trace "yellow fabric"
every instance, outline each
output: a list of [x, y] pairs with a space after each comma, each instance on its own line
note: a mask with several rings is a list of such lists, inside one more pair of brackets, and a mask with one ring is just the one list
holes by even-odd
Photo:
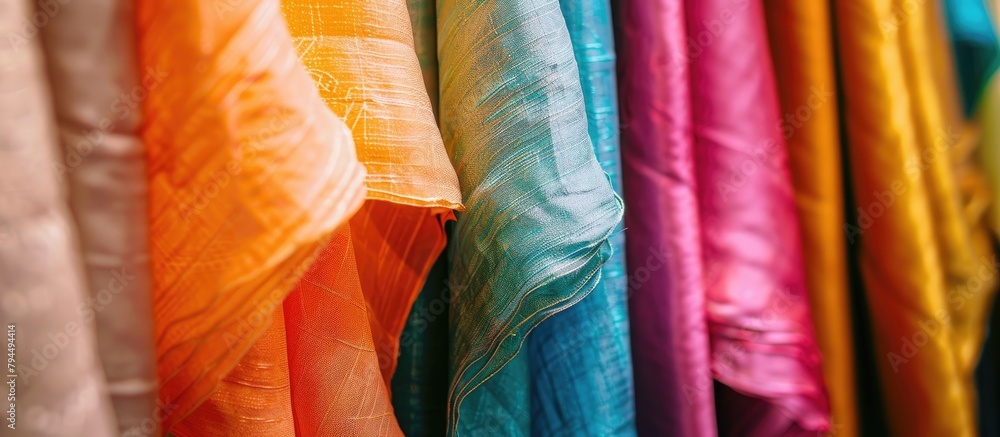
[[874, 329], [876, 353], [890, 427], [895, 435], [976, 435], [973, 372], [980, 352], [985, 314], [996, 283], [996, 271], [982, 215], [989, 202], [980, 175], [967, 160], [976, 138], [963, 125], [939, 4], [932, 2], [920, 7], [907, 7], [905, 0], [863, 0], [835, 3], [844, 90], [848, 143], [858, 216], [859, 228], [847, 228], [849, 238], [860, 238], [860, 261]]
[[787, 143], [801, 233], [811, 312], [822, 357], [822, 367], [831, 404], [832, 426], [838, 436], [858, 436], [857, 400], [855, 390], [854, 358], [846, 263], [845, 240], [843, 230], [844, 200], [832, 35], [832, 15], [828, 4], [821, 2], [766, 0], [765, 4], [771, 45], [782, 109], [781, 131]]

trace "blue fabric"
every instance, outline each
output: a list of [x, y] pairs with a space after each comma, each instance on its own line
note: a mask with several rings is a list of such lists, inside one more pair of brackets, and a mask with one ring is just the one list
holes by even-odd
[[453, 287], [449, 319], [451, 339], [450, 349], [449, 434], [463, 435], [529, 435], [532, 431], [530, 348], [523, 348], [531, 330], [553, 315], [582, 301], [599, 285], [602, 266], [613, 253], [608, 239], [622, 220], [622, 204], [595, 156], [588, 132], [584, 98], [568, 30], [557, 0], [438, 0], [437, 11], [441, 127], [446, 146], [458, 175], [466, 209], [459, 214], [449, 250], [450, 283]]
[[[611, 237], [612, 255], [602, 269], [602, 275], [593, 292], [579, 303], [556, 314], [538, 326], [529, 337], [531, 391], [531, 427], [533, 435], [611, 436], [635, 434], [634, 394], [628, 320], [624, 236], [620, 225]], [[597, 158], [605, 172], [610, 175], [616, 193], [621, 196], [621, 180], [614, 44], [610, 8], [607, 0], [560, 0], [561, 9], [567, 24], [577, 63], [586, 106], [589, 133]]]
[[983, 0], [944, 0], [944, 4], [956, 60], [964, 110], [967, 115], [972, 114], [977, 106], [979, 98], [986, 84], [997, 68], [1000, 54], [997, 37], [990, 15]]

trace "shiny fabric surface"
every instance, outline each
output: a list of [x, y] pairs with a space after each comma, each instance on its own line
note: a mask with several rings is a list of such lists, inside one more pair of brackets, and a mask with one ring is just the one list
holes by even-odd
[[568, 30], [557, 1], [500, 1], [472, 2], [444, 0], [437, 3], [442, 129], [449, 155], [458, 175], [467, 211], [459, 215], [449, 254], [453, 289], [450, 312], [452, 385], [449, 394], [449, 434], [474, 435], [481, 433], [524, 436], [531, 432], [529, 352], [521, 348], [532, 329], [560, 310], [565, 310], [586, 297], [599, 284], [601, 265], [612, 255], [608, 238], [620, 220], [622, 206], [596, 159], [587, 134], [585, 104]]
[[114, 436], [117, 428], [99, 359], [94, 324], [95, 310], [88, 303], [82, 264], [65, 193], [59, 179], [60, 169], [78, 162], [78, 157], [64, 155], [58, 146], [49, 89], [45, 81], [45, 62], [39, 47], [38, 29], [28, 26], [33, 3], [17, 0], [0, 4], [0, 31], [10, 43], [0, 45], [0, 178], [0, 286], [0, 312], [8, 340], [15, 343], [17, 374], [14, 387], [4, 387], [16, 393], [16, 430], [9, 430], [5, 412], [4, 431], [14, 435], [55, 436], [66, 435], [67, 430], [86, 429], [94, 436]]
[[938, 2], [931, 3], [908, 14], [900, 14], [904, 1], [866, 1], [836, 4], [848, 147], [857, 206], [858, 228], [849, 229], [849, 238], [857, 238], [861, 247], [860, 262], [873, 321], [876, 353], [890, 429], [896, 435], [977, 435], [973, 375], [981, 348], [985, 318], [996, 284], [996, 263], [983, 219], [990, 200], [979, 172], [968, 160], [976, 140], [973, 132], [965, 128]]
[[833, 429], [838, 436], [856, 436], [859, 432], [854, 370], [855, 363], [847, 274], [844, 226], [844, 197], [838, 120], [831, 11], [827, 2], [806, 2], [790, 0], [766, 0], [764, 4], [781, 106], [780, 127], [781, 135], [786, 142], [799, 222], [809, 303], [822, 360], [823, 373], [830, 399]]
[[703, 280], [698, 201], [698, 187], [692, 133], [690, 78], [684, 2], [623, 0], [616, 3], [616, 40], [619, 44], [618, 67], [622, 138], [622, 161], [626, 209], [628, 285], [631, 343], [635, 381], [637, 430], [644, 435], [716, 436], [715, 414]]
[[[531, 394], [531, 435], [610, 435], [623, 436], [635, 434], [634, 394], [631, 355], [628, 331], [627, 290], [624, 247], [625, 238], [620, 223], [609, 239], [613, 253], [601, 269], [601, 278], [589, 296], [538, 325], [528, 338], [528, 345]], [[609, 175], [616, 193], [620, 195], [621, 182], [614, 44], [609, 3], [605, 0], [561, 0], [560, 5], [573, 46], [585, 102], [589, 136], [602, 169]]]
[[[192, 411], [211, 395], [217, 403], [227, 392], [216, 391], [224, 377], [227, 385], [249, 385], [255, 373], [270, 369], [244, 369], [230, 375], [244, 355], [273, 324], [271, 317], [322, 247], [324, 238], [346, 221], [362, 202], [364, 169], [356, 159], [349, 131], [324, 105], [296, 54], [276, 0], [213, 4], [194, 1], [166, 2], [143, 0], [137, 3], [141, 71], [154, 73], [159, 81], [147, 89], [143, 135], [147, 146], [150, 210], [151, 257], [154, 280], [154, 303], [160, 399], [169, 410], [164, 416], [164, 428], [178, 435], [206, 435], [201, 423], [226, 420], [210, 406], [193, 416]], [[291, 424], [251, 408], [230, 432], [287, 434]], [[247, 408], [248, 398], [228, 398], [236, 408]], [[288, 406], [269, 402], [258, 406], [279, 410]], [[288, 391], [288, 387], [272, 386], [257, 391]], [[183, 418], [190, 419], [172, 429]]]
[[[144, 145], [137, 133], [142, 117], [141, 110], [122, 101], [121, 96], [143, 95], [145, 86], [156, 86], [151, 76], [140, 77], [137, 66], [134, 32], [134, 9], [131, 1], [103, 0], [89, 3], [69, 2], [41, 29], [65, 163], [56, 168], [58, 177], [69, 182], [71, 206], [78, 226], [90, 297], [86, 307], [97, 328], [98, 348], [118, 421], [119, 433], [138, 432], [156, 433], [156, 372], [152, 320], [152, 296], [148, 246], [147, 189]], [[81, 58], [101, 60], [81, 63]]]
[[779, 105], [766, 31], [762, 4], [743, 0], [708, 0], [689, 3], [686, 12], [689, 39], [698, 45], [690, 54], [693, 124], [697, 167], [706, 297], [714, 378], [727, 387], [717, 391], [718, 424], [721, 435], [797, 435], [829, 430], [829, 408], [808, 304], [798, 223], [784, 139], [779, 128]]

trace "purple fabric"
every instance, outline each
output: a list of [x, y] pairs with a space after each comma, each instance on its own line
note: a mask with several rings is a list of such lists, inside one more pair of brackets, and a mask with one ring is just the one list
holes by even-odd
[[624, 0], [617, 3], [616, 24], [619, 57], [618, 67], [622, 141], [627, 263], [629, 278], [629, 307], [635, 381], [637, 429], [641, 435], [715, 436], [716, 432], [713, 389], [709, 363], [709, 342], [706, 321], [691, 115], [684, 7], [680, 0]]

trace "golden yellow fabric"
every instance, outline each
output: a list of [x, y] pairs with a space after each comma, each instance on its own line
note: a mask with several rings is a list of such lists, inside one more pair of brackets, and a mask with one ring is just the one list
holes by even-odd
[[[189, 419], [191, 435], [223, 435], [225, 430], [256, 434], [299, 435], [392, 435], [400, 433], [389, 402], [389, 382], [396, 363], [401, 332], [412, 304], [430, 268], [445, 246], [444, 222], [454, 218], [452, 210], [461, 207], [458, 180], [446, 154], [417, 61], [407, 9], [403, 0], [321, 2], [323, 1], [283, 1], [282, 10], [299, 54], [328, 108], [344, 119], [352, 133], [358, 157], [367, 169], [368, 199], [346, 226], [301, 265], [310, 267], [284, 306], [284, 341], [258, 341], [212, 398]], [[273, 362], [273, 356], [288, 354], [287, 364]]]
[[461, 199], [457, 177], [446, 153], [423, 80], [405, 0], [349, 1], [283, 0], [282, 8], [303, 61], [315, 79], [321, 95], [333, 112], [341, 116], [352, 130], [359, 159], [367, 169], [368, 202], [351, 221], [351, 233], [365, 297], [371, 311], [369, 317], [385, 383], [388, 387], [396, 362], [398, 340], [410, 308], [432, 264], [444, 248], [446, 241], [442, 223], [453, 218], [452, 210], [460, 207]]
[[782, 121], [780, 127], [788, 148], [802, 241], [811, 312], [822, 357], [822, 366], [831, 405], [832, 425], [838, 436], [858, 436], [857, 400], [855, 390], [854, 358], [843, 224], [844, 200], [836, 90], [831, 13], [828, 3], [788, 0], [766, 0], [765, 4], [770, 41], [782, 108]]
[[997, 271], [983, 219], [988, 200], [981, 177], [967, 160], [975, 140], [962, 121], [950, 56], [936, 1], [914, 8], [902, 0], [835, 1], [844, 92], [848, 143], [858, 216], [858, 227], [847, 229], [849, 238], [860, 239], [860, 261], [874, 329], [876, 354], [891, 431], [897, 435], [934, 435], [965, 436], [976, 434], [973, 373], [979, 355], [988, 300], [992, 298]]
[[143, 104], [146, 118], [142, 133], [147, 146], [151, 251], [158, 372], [164, 429], [169, 430], [205, 400], [269, 326], [272, 312], [295, 285], [313, 251], [360, 206], [363, 198], [363, 167], [357, 162], [348, 129], [325, 107], [297, 57], [276, 0], [248, 0], [240, 2], [219, 2], [142, 0], [137, 3], [137, 25], [141, 72], [156, 72], [159, 82], [144, 82]]

